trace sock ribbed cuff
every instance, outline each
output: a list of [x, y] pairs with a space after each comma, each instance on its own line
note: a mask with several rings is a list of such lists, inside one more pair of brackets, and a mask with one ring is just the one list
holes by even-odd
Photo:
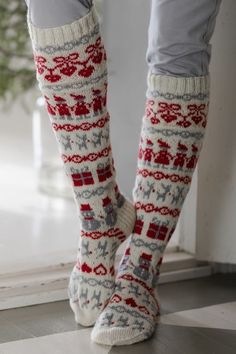
[[210, 88], [210, 74], [204, 76], [182, 77], [176, 77], [172, 76], [149, 73], [147, 79], [148, 89], [151, 91], [157, 91], [162, 94], [170, 93], [175, 95], [194, 94], [198, 95], [199, 94], [209, 94]]
[[28, 29], [32, 43], [37, 46], [45, 47], [48, 45], [62, 45], [66, 42], [76, 40], [82, 36], [90, 32], [95, 26], [99, 24], [99, 20], [97, 12], [94, 5], [93, 5], [88, 14], [83, 17], [76, 20], [69, 24], [61, 26], [49, 28], [41, 28], [36, 26], [32, 23], [30, 17], [29, 10], [28, 8], [27, 15], [27, 21]]

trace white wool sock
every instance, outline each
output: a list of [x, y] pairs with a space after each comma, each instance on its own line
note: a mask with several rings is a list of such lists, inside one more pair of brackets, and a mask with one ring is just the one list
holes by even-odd
[[71, 307], [74, 312], [76, 322], [86, 326], [92, 325], [106, 304], [114, 289], [114, 260], [116, 251], [121, 242], [132, 232], [135, 220], [135, 208], [120, 192], [115, 180], [115, 171], [110, 140], [110, 130], [109, 126], [110, 118], [107, 108], [107, 64], [106, 55], [98, 21], [98, 16], [93, 6], [87, 15], [69, 24], [58, 27], [42, 29], [33, 25], [28, 15], [28, 25], [33, 51], [39, 87], [44, 98], [66, 172], [71, 182], [81, 224], [77, 260], [70, 277], [68, 292]]
[[164, 251], [175, 229], [186, 196], [190, 188], [191, 179], [198, 160], [202, 145], [206, 126], [209, 101], [209, 76], [185, 78], [151, 74], [148, 78], [147, 105], [145, 114], [143, 118], [139, 150], [137, 174], [133, 194], [137, 215], [136, 224], [120, 264], [116, 280], [116, 288], [107, 306], [98, 318], [92, 331], [91, 336], [92, 340], [100, 344], [119, 345], [130, 344], [147, 339], [153, 334], [160, 315], [160, 302], [158, 298], [157, 284]]

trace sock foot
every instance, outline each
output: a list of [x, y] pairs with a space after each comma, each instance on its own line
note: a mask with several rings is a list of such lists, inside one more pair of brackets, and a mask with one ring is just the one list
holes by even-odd
[[123, 204], [118, 210], [117, 222], [113, 229], [110, 229], [110, 235], [115, 234], [113, 237], [103, 237], [101, 242], [103, 242], [104, 248], [101, 255], [100, 250], [102, 246], [99, 240], [93, 240], [93, 248], [99, 250], [101, 257], [98, 257], [96, 261], [91, 258], [92, 262], [88, 259], [83, 259], [80, 256], [80, 262], [77, 262], [72, 272], [68, 289], [70, 300], [70, 306], [74, 313], [76, 322], [84, 326], [92, 326], [106, 305], [114, 290], [115, 284], [115, 272], [114, 265], [115, 253], [120, 245], [132, 232], [134, 225], [136, 216], [135, 209], [131, 202], [127, 200], [124, 200]]
[[98, 318], [91, 333], [91, 340], [99, 344], [114, 345], [128, 345], [145, 340], [151, 337], [155, 331], [156, 325], [159, 321], [160, 315], [160, 310], [157, 292], [157, 289], [153, 294], [153, 290], [148, 288], [145, 284], [141, 284], [138, 279], [129, 274], [125, 273], [124, 277], [120, 277], [116, 282], [116, 289], [111, 298], [107, 306]]

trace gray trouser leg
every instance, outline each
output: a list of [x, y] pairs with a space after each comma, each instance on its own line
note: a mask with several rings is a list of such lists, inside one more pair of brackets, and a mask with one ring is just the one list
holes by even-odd
[[207, 74], [211, 56], [211, 45], [209, 42], [214, 31], [216, 19], [220, 6], [221, 0], [152, 0], [151, 7], [151, 14], [148, 35], [148, 45], [146, 59], [151, 73], [179, 76], [199, 76]]
[[61, 26], [73, 22], [73, 21], [82, 17], [87, 14], [92, 5], [93, 0], [25, 0], [28, 6], [31, 20], [34, 25], [43, 28], [47, 28]]

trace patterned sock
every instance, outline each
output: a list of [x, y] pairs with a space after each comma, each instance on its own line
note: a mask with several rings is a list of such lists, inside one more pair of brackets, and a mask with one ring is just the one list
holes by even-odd
[[200, 77], [189, 77], [185, 78], [151, 74], [148, 79], [147, 100], [145, 114], [143, 118], [139, 150], [137, 174], [133, 194], [137, 215], [135, 227], [119, 266], [115, 290], [106, 307], [97, 320], [91, 334], [91, 339], [98, 343], [114, 345], [132, 344], [147, 339], [153, 334], [160, 315], [160, 308], [157, 287], [159, 272], [165, 248], [174, 231], [186, 196], [190, 187], [192, 177], [199, 155], [202, 146], [207, 119], [209, 100], [209, 75]]
[[110, 141], [109, 114], [107, 110], [107, 70], [106, 55], [95, 8], [93, 6], [89, 13], [83, 17], [69, 24], [59, 27], [42, 29], [34, 26], [27, 15], [28, 25], [37, 73], [38, 86], [44, 96], [52, 127], [56, 137], [66, 173], [71, 182], [78, 211], [81, 226], [79, 239], [77, 260], [70, 277], [68, 291], [71, 307], [75, 314], [75, 321], [85, 326], [89, 326], [93, 324], [114, 290], [114, 260], [116, 251], [118, 247], [132, 231], [135, 223], [135, 209], [132, 203], [127, 200], [120, 191], [115, 181], [116, 175]]

